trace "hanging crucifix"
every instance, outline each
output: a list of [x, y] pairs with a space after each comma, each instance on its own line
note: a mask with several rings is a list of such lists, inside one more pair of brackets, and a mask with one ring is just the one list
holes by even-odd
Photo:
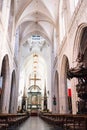
[[38, 80], [42, 80], [38, 78], [37, 79], [36, 75], [35, 73], [33, 78], [31, 78], [29, 79], [34, 81], [34, 89], [36, 89], [36, 81]]

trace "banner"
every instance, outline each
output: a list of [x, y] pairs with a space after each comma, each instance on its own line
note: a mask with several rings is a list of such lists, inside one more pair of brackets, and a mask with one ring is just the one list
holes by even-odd
[[71, 90], [72, 89], [68, 88], [68, 96], [71, 97], [72, 95]]

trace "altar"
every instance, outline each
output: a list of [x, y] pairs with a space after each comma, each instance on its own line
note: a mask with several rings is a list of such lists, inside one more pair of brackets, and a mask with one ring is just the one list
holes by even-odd
[[41, 109], [41, 92], [28, 92], [28, 96], [27, 109], [30, 110], [36, 110]]
[[27, 96], [28, 94], [27, 101], [27, 110], [31, 112], [38, 112], [41, 108], [41, 88], [40, 90], [39, 86], [35, 85], [32, 85], [29, 89], [28, 93]]

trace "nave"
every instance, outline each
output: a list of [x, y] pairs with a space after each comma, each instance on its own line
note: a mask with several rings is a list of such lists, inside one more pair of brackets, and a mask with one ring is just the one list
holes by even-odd
[[[51, 124], [55, 124], [69, 130], [87, 130], [87, 0], [24, 0], [0, 0], [0, 130], [14, 129], [21, 130], [39, 130], [51, 130], [60, 129], [50, 125], [43, 121], [44, 120]], [[38, 117], [32, 117], [33, 114], [35, 116], [39, 114], [43, 120]]]
[[[15, 129], [15, 128], [13, 129], [18, 130], [63, 130], [63, 129], [52, 125], [47, 123], [40, 118], [38, 117], [31, 117], [29, 118], [21, 125]], [[10, 129], [10, 130], [14, 130], [12, 129], [14, 128]]]

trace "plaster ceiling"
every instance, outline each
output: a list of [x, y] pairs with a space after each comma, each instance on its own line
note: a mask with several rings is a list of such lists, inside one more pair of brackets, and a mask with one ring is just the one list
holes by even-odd
[[[16, 29], [19, 29], [20, 46], [20, 60], [21, 60], [20, 64], [21, 72], [23, 72], [23, 76], [22, 74], [23, 78], [25, 73], [25, 77], [24, 79], [28, 80], [27, 77], [29, 78], [29, 75], [33, 73], [34, 73], [33, 66], [34, 65], [33, 61], [33, 57], [34, 49], [37, 49], [35, 50], [36, 54], [38, 54], [38, 65], [37, 69], [36, 74], [43, 77], [43, 82], [45, 77], [46, 80], [47, 76], [47, 73], [48, 71], [51, 72], [50, 70], [51, 66], [51, 56], [50, 54], [52, 45], [51, 44], [53, 43], [54, 29], [57, 28], [58, 22], [58, 8], [59, 0], [16, 0], [15, 6], [16, 8], [15, 14], [16, 16], [15, 21], [16, 25]], [[29, 38], [33, 35], [41, 36], [44, 38], [45, 42], [45, 43], [38, 47], [38, 43], [37, 46], [35, 48], [33, 47], [32, 46], [32, 43], [29, 43]], [[31, 47], [33, 48], [31, 53], [30, 48]], [[21, 82], [21, 79], [20, 80]]]
[[16, 0], [16, 30], [19, 26], [20, 28], [20, 35], [21, 43], [25, 43], [23, 42], [26, 41], [30, 35], [31, 34], [37, 34], [41, 35], [45, 38], [47, 38], [45, 39], [50, 41], [48, 42], [52, 42], [52, 36], [54, 29], [56, 26], [58, 18], [58, 6], [59, 0], [52, 0], [54, 1], [50, 0]]

